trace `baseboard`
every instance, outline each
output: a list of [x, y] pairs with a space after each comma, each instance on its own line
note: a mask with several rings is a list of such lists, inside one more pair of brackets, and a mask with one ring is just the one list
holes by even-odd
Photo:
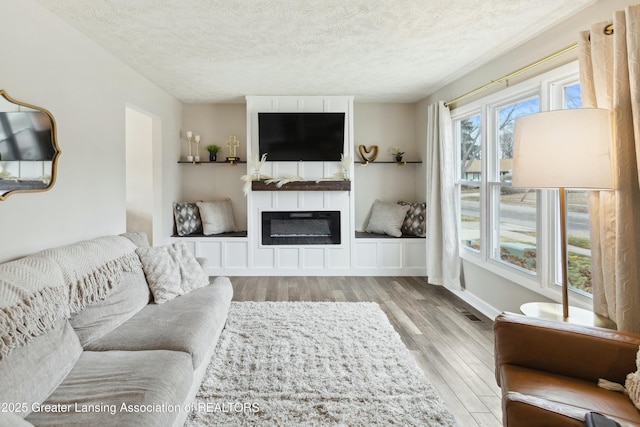
[[370, 276], [391, 277], [395, 276], [402, 277], [422, 277], [426, 276], [426, 268], [408, 268], [350, 268], [342, 269], [338, 268], [334, 269], [300, 269], [296, 268], [264, 269], [257, 268], [237, 269], [229, 269], [211, 268], [207, 271], [210, 276], [227, 276], [231, 277], [238, 276], [324, 276], [328, 277], [335, 276], [348, 276], [361, 277]]
[[449, 289], [452, 293], [467, 303], [486, 316], [493, 320], [502, 312], [495, 308], [481, 299], [475, 295], [465, 290], [461, 290]]

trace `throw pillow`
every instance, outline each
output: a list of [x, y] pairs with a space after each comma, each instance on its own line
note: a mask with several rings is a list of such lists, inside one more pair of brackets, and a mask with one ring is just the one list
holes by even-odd
[[185, 236], [196, 233], [202, 232], [202, 222], [198, 206], [194, 203], [184, 203], [174, 203], [174, 215], [177, 234], [180, 236]]
[[120, 236], [126, 237], [134, 243], [138, 247], [148, 247], [150, 246], [147, 234], [142, 231], [137, 231], [135, 232], [128, 232], [120, 234]]
[[[632, 401], [636, 408], [640, 409], [640, 373], [638, 370], [627, 375], [625, 383], [625, 388], [627, 393], [629, 397]], [[636, 365], [640, 370], [640, 350], [639, 350], [636, 357]]]
[[158, 247], [142, 248], [135, 249], [140, 259], [149, 287], [156, 303], [161, 304], [193, 290], [209, 284], [209, 279], [198, 262], [189, 250], [184, 242], [177, 242], [171, 245]]
[[365, 231], [370, 233], [387, 234], [396, 237], [400, 237], [402, 234], [401, 227], [407, 212], [411, 208], [407, 205], [401, 205], [393, 203], [388, 203], [375, 200], [375, 201], [372, 207], [371, 214], [367, 227]]
[[238, 231], [234, 219], [231, 200], [228, 198], [220, 201], [204, 202], [196, 202], [196, 204], [199, 209], [203, 226], [203, 235], [212, 235]]
[[185, 294], [202, 287], [209, 285], [209, 278], [202, 266], [195, 257], [184, 242], [179, 242], [174, 244], [177, 248], [180, 262], [181, 284], [180, 286]]
[[408, 205], [409, 207], [401, 228], [402, 234], [412, 235], [420, 237], [426, 237], [426, 224], [425, 220], [426, 214], [426, 203], [411, 203], [402, 201], [398, 201], [398, 204], [403, 205]]

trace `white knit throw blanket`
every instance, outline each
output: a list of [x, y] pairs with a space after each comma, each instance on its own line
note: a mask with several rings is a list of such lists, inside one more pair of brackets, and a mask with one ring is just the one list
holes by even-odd
[[45, 250], [36, 254], [11, 262], [0, 264], [0, 360], [14, 348], [24, 345], [34, 338], [52, 329], [58, 320], [68, 318], [71, 314], [79, 311], [88, 305], [105, 298], [111, 289], [121, 283], [123, 271], [134, 271], [142, 268], [135, 251], [135, 246], [129, 239], [118, 236], [107, 236], [62, 247]]

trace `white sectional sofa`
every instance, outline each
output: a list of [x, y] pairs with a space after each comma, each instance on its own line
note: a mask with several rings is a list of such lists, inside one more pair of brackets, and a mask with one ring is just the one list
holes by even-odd
[[107, 236], [41, 252], [0, 265], [0, 406], [0, 425], [68, 426], [73, 425], [126, 426], [161, 426], [182, 425], [188, 415], [190, 405], [198, 389], [226, 320], [233, 290], [227, 277], [211, 279], [210, 284], [191, 290], [163, 304], [155, 304], [138, 253], [138, 247], [148, 246], [147, 237], [139, 232], [117, 236]]

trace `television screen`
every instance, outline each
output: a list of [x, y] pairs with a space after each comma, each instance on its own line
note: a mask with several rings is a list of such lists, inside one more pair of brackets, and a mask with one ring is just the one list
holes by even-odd
[[30, 161], [35, 160], [39, 161], [48, 160], [52, 160], [55, 154], [55, 150], [52, 140], [52, 126], [50, 118], [44, 112], [34, 111], [25, 111], [21, 112], [0, 112], [0, 159], [4, 161], [10, 160], [21, 161]]
[[343, 152], [344, 145], [345, 113], [258, 113], [259, 141], [259, 152], [260, 156], [267, 152], [267, 161], [339, 161]]

